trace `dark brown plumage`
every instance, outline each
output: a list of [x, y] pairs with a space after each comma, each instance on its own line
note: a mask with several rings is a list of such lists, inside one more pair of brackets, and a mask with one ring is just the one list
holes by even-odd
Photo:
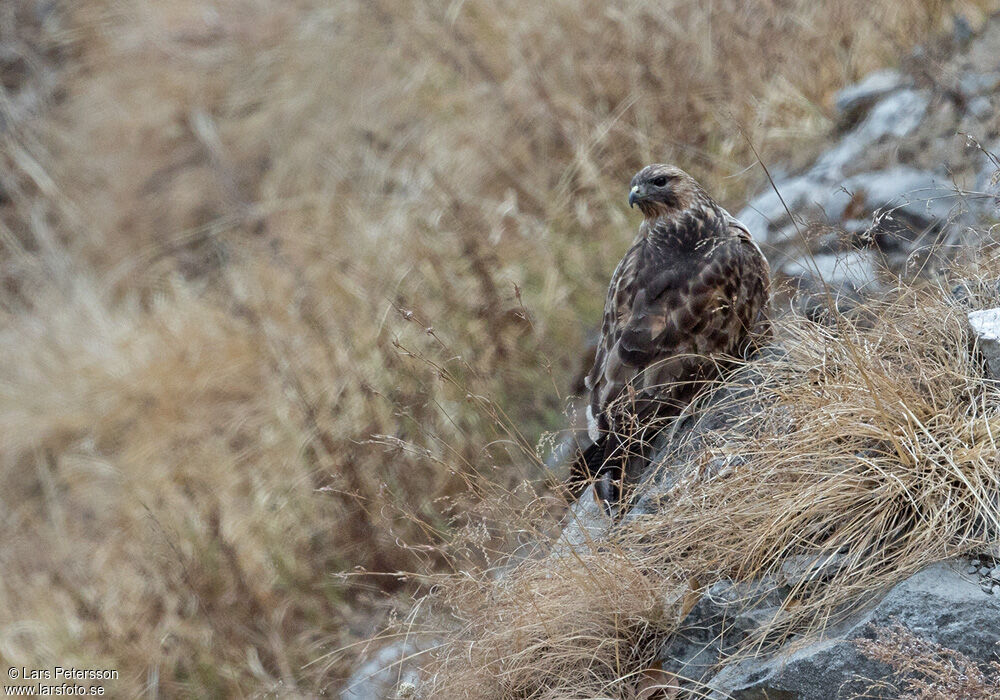
[[625, 444], [632, 427], [645, 424], [652, 416], [675, 415], [690, 401], [700, 382], [717, 375], [720, 360], [745, 356], [760, 336], [766, 333], [766, 308], [769, 297], [769, 269], [766, 260], [747, 229], [714, 201], [692, 177], [672, 165], [657, 164], [644, 167], [632, 180], [628, 203], [638, 206], [645, 216], [634, 242], [613, 273], [605, 306], [601, 340], [586, 385], [591, 394], [587, 411], [589, 439], [593, 441], [584, 458], [597, 482], [599, 496], [609, 502], [620, 496]]

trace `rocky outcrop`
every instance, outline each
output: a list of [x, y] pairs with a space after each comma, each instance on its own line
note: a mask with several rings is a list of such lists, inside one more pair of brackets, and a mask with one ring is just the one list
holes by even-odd
[[874, 629], [899, 625], [920, 638], [957, 651], [977, 662], [988, 662], [998, 658], [1000, 635], [1000, 598], [984, 593], [975, 578], [965, 574], [965, 566], [946, 562], [930, 566], [904, 580], [887, 593], [877, 605], [853, 615], [810, 643], [794, 645], [768, 657], [750, 659], [732, 664], [706, 681], [711, 691], [708, 697], [717, 699], [760, 700], [779, 698], [790, 700], [828, 700], [834, 697], [898, 697], [899, 691], [885, 681], [893, 675], [887, 666], [868, 657], [859, 650], [855, 640], [874, 638]]
[[[976, 234], [969, 227], [998, 219], [997, 154], [1000, 149], [1000, 125], [996, 120], [1000, 75], [995, 58], [1000, 52], [1000, 21], [994, 20], [973, 40], [961, 42], [961, 47], [935, 65], [933, 81], [922, 68], [920, 52], [909, 60], [909, 70], [881, 70], [844, 89], [835, 98], [835, 112], [842, 134], [809, 166], [796, 173], [773, 172], [774, 179], [737, 214], [765, 249], [775, 271], [808, 296], [830, 285], [844, 300], [876, 292], [894, 276], [935, 275], [949, 249]], [[798, 306], [809, 313], [809, 302]]]
[[[894, 697], [893, 688], [883, 682], [893, 675], [890, 667], [865, 655], [855, 642], [862, 639], [874, 639], [877, 628], [900, 627], [923, 639], [959, 652], [977, 662], [989, 662], [1000, 652], [997, 622], [1000, 618], [1000, 599], [985, 593], [976, 578], [956, 563], [941, 563], [930, 566], [902, 581], [873, 606], [854, 612], [807, 643], [790, 644], [774, 653], [731, 663], [719, 671], [716, 666], [724, 653], [732, 653], [749, 634], [781, 614], [782, 586], [798, 579], [802, 571], [788, 570], [785, 580], [768, 581], [752, 586], [720, 582], [711, 587], [687, 616], [678, 632], [661, 649], [662, 668], [702, 685], [707, 698], [826, 700], [836, 697]], [[819, 562], [786, 562], [788, 568], [801, 564], [822, 569], [837, 565], [835, 558]], [[883, 681], [878, 690], [873, 690], [873, 683]]]
[[[880, 71], [841, 91], [834, 103], [843, 134], [810, 165], [797, 173], [781, 174], [738, 214], [764, 248], [779, 279], [790, 280], [798, 291], [796, 309], [813, 317], [828, 307], [832, 297], [841, 313], [866, 296], [878, 294], [897, 277], [936, 275], [953, 244], [963, 244], [999, 218], [997, 180], [1000, 125], [993, 116], [1000, 80], [995, 57], [1000, 54], [1000, 21], [996, 20], [948, 60], [944, 71], [951, 83], [930, 83], [922, 75], [896, 70]], [[770, 653], [734, 662], [726, 659], [771, 621], [780, 619], [791, 588], [807, 574], [821, 579], [836, 570], [840, 556], [834, 553], [819, 560], [786, 560], [776, 576], [749, 583], [717, 582], [710, 585], [660, 651], [659, 663], [696, 694], [745, 700], [822, 700], [853, 697], [896, 697], [900, 692], [890, 683], [892, 668], [863, 654], [856, 641], [874, 638], [876, 628], [898, 625], [919, 638], [948, 647], [983, 665], [1000, 657], [1000, 567], [989, 554], [973, 562], [957, 560], [938, 563], [906, 577], [865, 608], [853, 611], [818, 636], [789, 640]], [[740, 434], [755, 428], [745, 417], [761, 414], [757, 391], [764, 379], [747, 368], [696, 403], [659, 437], [648, 471], [640, 478], [637, 497], [626, 519], [668, 508], [675, 490], [690, 480], [716, 478], [740, 463]], [[993, 377], [1000, 379], [1000, 309], [967, 311], [976, 351]], [[600, 507], [587, 496], [577, 503], [562, 539], [563, 547], [588, 546], [612, 525]], [[952, 291], [960, 303], [974, 292], [961, 286]], [[780, 346], [765, 350], [780, 363]], [[990, 296], [990, 290], [976, 289], [976, 297]]]
[[[685, 680], [681, 685], [699, 697], [757, 700], [821, 700], [857, 697], [897, 698], [899, 691], [890, 682], [894, 673], [888, 666], [865, 655], [855, 642], [875, 638], [876, 629], [898, 626], [922, 640], [945, 646], [984, 666], [1000, 658], [1000, 554], [998, 549], [971, 561], [956, 559], [937, 563], [907, 577], [877, 598], [854, 610], [842, 611], [839, 622], [817, 635], [790, 639], [773, 652], [734, 662], [730, 658], [746, 648], [746, 643], [758, 641], [771, 623], [781, 621], [794, 588], [804, 580], [819, 581], [830, 579], [844, 563], [844, 554], [800, 555], [785, 559], [775, 574], [750, 582], [718, 581], [708, 586], [676, 630], [662, 646], [658, 660], [663, 670]], [[660, 436], [658, 450], [629, 518], [670, 507], [674, 490], [690, 480], [720, 477], [740, 462], [739, 440], [760, 426], [746, 417], [761, 414], [753, 404], [761, 395], [750, 388], [766, 381], [747, 368], [700, 400], [673, 429]], [[970, 324], [979, 337], [975, 346], [991, 368], [998, 360], [997, 328], [1000, 324], [1000, 309], [969, 313]], [[577, 538], [564, 544], [586, 546], [611, 524], [600, 508], [588, 500], [582, 500], [577, 522], [566, 529]], [[784, 356], [780, 346], [766, 349], [770, 362], [781, 362]], [[587, 537], [582, 537], [584, 524], [588, 524]]]

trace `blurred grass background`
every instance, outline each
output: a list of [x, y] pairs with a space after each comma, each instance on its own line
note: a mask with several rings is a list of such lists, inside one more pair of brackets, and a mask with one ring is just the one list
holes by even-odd
[[805, 163], [830, 136], [833, 92], [949, 29], [956, 13], [979, 23], [990, 2], [760, 0], [591, 2], [369, 2], [267, 1], [10, 0], [0, 7], [0, 562], [0, 660], [15, 666], [81, 665], [120, 669], [119, 696], [331, 694], [350, 667], [351, 654], [326, 655], [368, 635], [420, 588], [420, 578], [379, 574], [447, 570], [449, 559], [432, 547], [474, 519], [483, 499], [543, 475], [533, 451], [541, 434], [566, 426], [565, 408], [598, 321], [608, 277], [638, 223], [624, 205], [625, 183], [647, 161], [674, 161], [691, 172], [733, 211], [763, 180], [747, 141], [770, 163]]

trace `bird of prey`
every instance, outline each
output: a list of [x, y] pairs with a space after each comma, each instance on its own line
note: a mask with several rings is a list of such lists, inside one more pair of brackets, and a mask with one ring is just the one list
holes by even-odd
[[592, 444], [582, 451], [587, 476], [595, 479], [596, 493], [608, 509], [621, 495], [630, 445], [635, 443], [634, 435], [655, 417], [676, 415], [690, 402], [699, 384], [716, 376], [727, 359], [745, 357], [767, 333], [766, 309], [769, 298], [769, 266], [746, 227], [718, 205], [692, 177], [673, 165], [653, 164], [642, 169], [631, 179], [628, 204], [638, 206], [644, 216], [636, 238], [613, 273], [605, 305], [601, 337], [592, 369], [584, 382], [590, 393], [587, 411], [588, 436]]

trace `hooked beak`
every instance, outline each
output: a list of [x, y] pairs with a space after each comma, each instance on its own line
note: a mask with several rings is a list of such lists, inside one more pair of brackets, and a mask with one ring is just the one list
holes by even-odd
[[631, 190], [628, 197], [628, 203], [631, 209], [635, 204], [645, 193], [640, 189], [639, 185], [634, 185]]

